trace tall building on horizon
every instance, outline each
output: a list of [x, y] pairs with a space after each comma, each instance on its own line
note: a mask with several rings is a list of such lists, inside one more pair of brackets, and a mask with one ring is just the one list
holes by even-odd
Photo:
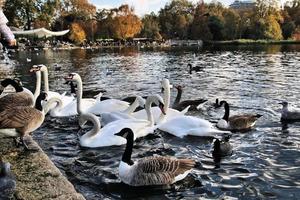
[[255, 7], [255, 1], [253, 0], [243, 0], [245, 1], [240, 0], [236, 0], [231, 4], [229, 6], [230, 8], [235, 9], [253, 9], [251, 8]]

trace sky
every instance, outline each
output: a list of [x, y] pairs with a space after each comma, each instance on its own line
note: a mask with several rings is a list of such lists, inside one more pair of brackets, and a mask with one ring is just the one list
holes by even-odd
[[[91, 0], [89, 1], [98, 7], [96, 8], [114, 8], [118, 7], [123, 4], [128, 4], [129, 6], [133, 6], [135, 9], [135, 13], [140, 16], [142, 16], [151, 12], [152, 10], [156, 13], [163, 7], [164, 7], [167, 2], [170, 2], [170, 0]], [[219, 2], [220, 2], [226, 6], [230, 5], [234, 0], [219, 0]], [[189, 0], [192, 2], [196, 3], [200, 0]], [[206, 2], [210, 2], [210, 0], [203, 0]], [[284, 0], [282, 0], [283, 3]]]

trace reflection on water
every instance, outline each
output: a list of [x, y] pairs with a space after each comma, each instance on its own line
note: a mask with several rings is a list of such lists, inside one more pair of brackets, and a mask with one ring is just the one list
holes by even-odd
[[[241, 199], [297, 199], [300, 194], [300, 159], [299, 140], [300, 123], [281, 124], [278, 101], [287, 100], [299, 108], [300, 88], [300, 46], [275, 46], [241, 47], [231, 46], [203, 49], [147, 50], [128, 49], [124, 48], [118, 49], [55, 51], [21, 52], [13, 54], [11, 58], [14, 63], [9, 65], [1, 63], [0, 72], [0, 79], [9, 76], [19, 76], [27, 88], [34, 89], [35, 77], [27, 72], [33, 64], [46, 64], [49, 69], [50, 90], [62, 92], [68, 89], [63, 83], [63, 77], [70, 72], [78, 72], [82, 77], [84, 84], [84, 90], [91, 91], [107, 90], [105, 95], [117, 98], [135, 94], [144, 95], [160, 92], [159, 82], [164, 78], [169, 78], [172, 84], [181, 84], [185, 86], [183, 95], [184, 99], [206, 98], [210, 100], [199, 112], [192, 112], [187, 114], [204, 118], [216, 122], [223, 114], [223, 108], [215, 109], [210, 106], [215, 98], [226, 99], [232, 106], [232, 114], [247, 112], [253, 112], [263, 114], [255, 129], [247, 133], [235, 133], [230, 140], [234, 150], [233, 155], [222, 159], [220, 168], [216, 168], [211, 154], [213, 140], [209, 138], [187, 137], [182, 139], [157, 131], [152, 135], [138, 140], [134, 145], [133, 159], [156, 154], [194, 158], [197, 162], [195, 169], [186, 179], [169, 187], [161, 188], [132, 188], [120, 183], [118, 176], [118, 165], [125, 146], [93, 149], [87, 149], [79, 147], [77, 134], [78, 126], [75, 117], [62, 119], [52, 119], [48, 116], [42, 128], [35, 132], [34, 137], [53, 161], [84, 196], [88, 199], [101, 199], [105, 198], [114, 199], [128, 198], [149, 199], [171, 199], [220, 198], [235, 197]], [[204, 67], [203, 71], [191, 74], [188, 73], [187, 63]], [[32, 62], [28, 63], [25, 58], [31, 58]], [[61, 67], [61, 71], [54, 70], [57, 66]], [[176, 94], [172, 90], [172, 101]]]

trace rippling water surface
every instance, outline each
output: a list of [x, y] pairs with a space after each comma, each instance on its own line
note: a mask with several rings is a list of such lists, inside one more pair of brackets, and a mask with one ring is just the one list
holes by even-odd
[[[76, 72], [81, 75], [84, 83], [84, 90], [91, 92], [106, 90], [105, 96], [118, 98], [136, 94], [142, 95], [151, 94], [159, 92], [160, 82], [163, 78], [169, 78], [172, 85], [181, 84], [185, 86], [183, 95], [183, 99], [206, 98], [210, 101], [197, 112], [188, 112], [189, 115], [198, 116], [216, 122], [223, 114], [223, 109], [214, 110], [210, 106], [215, 98], [226, 99], [232, 106], [232, 113], [256, 112], [264, 115], [259, 120], [255, 129], [246, 133], [233, 133], [231, 141], [235, 153], [230, 157], [223, 159], [220, 168], [216, 168], [211, 156], [212, 138], [188, 137], [182, 139], [157, 131], [152, 135], [139, 139], [134, 146], [133, 159], [156, 154], [183, 157], [189, 157], [197, 160], [197, 165], [190, 175], [184, 180], [168, 188], [131, 188], [121, 183], [118, 177], [118, 165], [125, 146], [91, 149], [79, 148], [77, 132], [78, 128], [76, 117], [60, 119], [48, 117], [42, 127], [34, 133], [34, 137], [57, 166], [87, 199], [121, 199], [125, 198], [148, 199], [188, 199], [205, 198], [272, 199], [299, 199], [300, 192], [300, 123], [286, 124], [280, 124], [279, 101], [286, 100], [293, 103], [295, 107], [300, 107], [300, 46], [271, 46], [258, 48], [239, 48], [233, 47], [196, 50], [173, 50], [139, 51], [135, 49], [120, 49], [53, 51], [21, 52], [13, 54], [10, 63], [6, 64], [2, 62], [0, 69], [0, 78], [16, 75], [21, 78], [26, 87], [34, 89], [35, 77], [27, 72], [32, 65], [44, 63], [49, 67], [50, 90], [62, 92], [68, 89], [62, 78], [70, 72]], [[187, 68], [187, 63], [202, 66], [203, 70], [197, 73], [189, 74]], [[61, 71], [54, 71], [55, 66], [63, 67]], [[176, 95], [176, 91], [172, 91], [172, 102]], [[25, 58], [32, 58], [32, 62], [27, 63]]]

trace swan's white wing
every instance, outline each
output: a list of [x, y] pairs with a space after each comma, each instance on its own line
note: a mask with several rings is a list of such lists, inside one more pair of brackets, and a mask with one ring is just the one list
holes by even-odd
[[[56, 117], [61, 117], [74, 116], [78, 114], [77, 111], [77, 100], [74, 100], [72, 101], [54, 114], [53, 116]], [[84, 112], [94, 105], [96, 101], [95, 99], [82, 99], [81, 101], [81, 105], [83, 112]]]
[[[164, 123], [165, 122], [171, 119], [175, 118], [179, 116], [183, 116], [185, 114], [174, 109], [169, 108], [166, 114], [163, 118]], [[160, 120], [161, 112], [161, 111], [159, 107], [151, 107], [151, 112], [152, 112], [155, 123], [159, 123], [161, 119]], [[132, 115], [134, 118], [139, 119], [147, 120], [147, 114], [144, 108], [143, 110], [137, 111], [139, 112], [134, 112]]]
[[[163, 123], [158, 126], [160, 130], [167, 132], [181, 138], [190, 133], [194, 133], [194, 132], [197, 128], [200, 132], [202, 128], [204, 133], [204, 130], [213, 128], [213, 126], [209, 121], [202, 119], [190, 116], [178, 116]], [[201, 133], [199, 133], [198, 136], [201, 136]]]
[[101, 125], [104, 126], [114, 121], [126, 119], [132, 119], [134, 118], [130, 115], [122, 112], [111, 112], [109, 113], [102, 113], [101, 116]]
[[97, 101], [94, 106], [93, 106], [86, 111], [97, 115], [107, 112], [122, 111], [128, 108], [129, 107], [129, 103], [124, 101], [113, 99], [106, 99], [108, 100], [101, 101]]

